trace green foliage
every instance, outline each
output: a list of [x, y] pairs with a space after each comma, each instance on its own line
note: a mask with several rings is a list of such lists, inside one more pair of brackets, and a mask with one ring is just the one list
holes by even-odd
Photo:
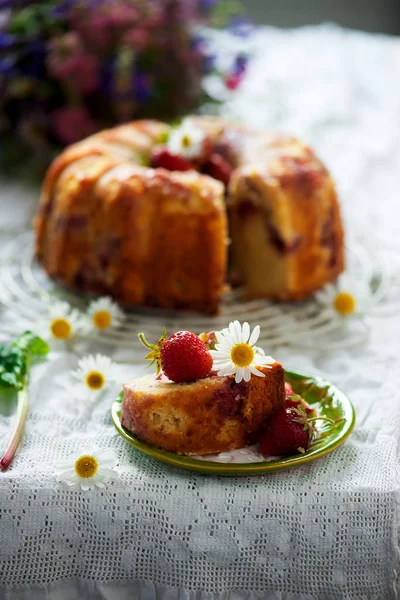
[[21, 335], [9, 346], [0, 345], [0, 387], [8, 388], [12, 388], [16, 390], [21, 390], [25, 384], [29, 361], [36, 357], [43, 356], [49, 352], [49, 347], [47, 343], [39, 337], [27, 330]]
[[17, 34], [23, 34], [30, 37], [35, 37], [41, 35], [45, 30], [58, 24], [59, 20], [53, 16], [51, 10], [56, 3], [51, 1], [49, 2], [41, 2], [37, 4], [28, 5], [17, 12], [13, 16], [9, 28], [10, 33]]
[[244, 8], [242, 3], [238, 0], [222, 0], [214, 6], [210, 18], [210, 22], [211, 26], [218, 28], [224, 28], [228, 26], [230, 20], [236, 17], [244, 15]]

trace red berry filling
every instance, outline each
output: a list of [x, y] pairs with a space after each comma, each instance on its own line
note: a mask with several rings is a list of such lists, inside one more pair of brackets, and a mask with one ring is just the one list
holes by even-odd
[[270, 241], [281, 254], [291, 254], [295, 252], [299, 248], [302, 238], [299, 236], [295, 236], [291, 242], [285, 241], [280, 235], [277, 229], [273, 226], [269, 224], [267, 228]]
[[256, 215], [258, 212], [259, 214], [259, 209], [256, 207], [254, 203], [249, 200], [242, 200], [237, 206], [236, 210], [238, 214], [239, 218], [246, 220], [250, 219]]
[[329, 268], [334, 268], [337, 264], [339, 244], [335, 231], [334, 226], [334, 216], [333, 211], [329, 216], [327, 220], [323, 223], [321, 233], [321, 245], [327, 248], [330, 252], [328, 262]]
[[210, 156], [208, 160], [203, 167], [202, 172], [222, 182], [226, 186], [228, 185], [232, 172], [232, 167], [228, 161], [219, 154], [214, 151]]
[[325, 170], [310, 166], [306, 157], [282, 156], [280, 159], [287, 169], [285, 173], [280, 176], [280, 182], [283, 187], [294, 185], [298, 189], [302, 189], [304, 194], [312, 195], [319, 186], [323, 185], [326, 174]]
[[245, 382], [237, 383], [234, 381], [225, 387], [213, 393], [217, 401], [218, 407], [221, 413], [226, 416], [235, 416], [240, 410], [241, 404], [245, 396], [245, 392], [247, 385]]

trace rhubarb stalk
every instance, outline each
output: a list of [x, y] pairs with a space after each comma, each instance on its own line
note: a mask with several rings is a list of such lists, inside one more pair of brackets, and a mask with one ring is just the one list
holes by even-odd
[[5, 471], [9, 466], [15, 454], [21, 440], [27, 418], [29, 407], [29, 399], [28, 390], [25, 388], [18, 392], [18, 399], [17, 410], [15, 420], [15, 424], [11, 439], [1, 460], [0, 461], [0, 470]]

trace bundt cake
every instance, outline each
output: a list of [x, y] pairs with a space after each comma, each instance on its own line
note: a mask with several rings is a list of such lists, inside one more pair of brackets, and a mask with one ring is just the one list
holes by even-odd
[[[190, 117], [178, 129], [153, 121], [139, 121], [101, 132], [66, 149], [51, 166], [44, 181], [38, 215], [35, 220], [37, 257], [49, 275], [71, 288], [92, 294], [110, 295], [123, 305], [157, 306], [167, 309], [183, 308], [209, 313], [217, 311], [228, 273], [230, 283], [241, 286], [244, 297], [295, 300], [304, 298], [334, 279], [343, 269], [343, 231], [333, 180], [311, 149], [293, 138], [250, 130], [215, 117]], [[228, 220], [230, 245], [228, 267]]]
[[154, 446], [171, 452], [188, 455], [216, 453], [242, 447], [256, 442], [266, 421], [277, 408], [283, 406], [285, 395], [284, 371], [280, 363], [275, 363], [270, 367], [257, 367], [265, 374], [264, 378], [252, 376], [249, 382], [235, 383], [235, 376], [221, 376], [213, 375], [188, 383], [174, 383], [163, 377], [150, 375], [128, 382], [123, 386], [124, 394], [122, 405], [121, 424], [138, 438]]

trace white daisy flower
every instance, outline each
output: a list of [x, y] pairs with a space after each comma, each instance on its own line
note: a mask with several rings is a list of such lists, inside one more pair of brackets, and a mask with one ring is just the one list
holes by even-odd
[[110, 479], [114, 479], [119, 476], [117, 472], [114, 468], [117, 462], [117, 458], [113, 451], [109, 449], [103, 450], [95, 449], [91, 449], [78, 456], [72, 454], [65, 460], [61, 461], [55, 465], [56, 469], [56, 476], [58, 481], [65, 482], [68, 486], [75, 487], [79, 487], [84, 491], [90, 490], [95, 487], [104, 488], [106, 482]]
[[172, 131], [167, 143], [167, 148], [173, 153], [189, 159], [195, 158], [201, 155], [205, 136], [204, 132], [189, 119], [185, 119], [180, 126]]
[[270, 356], [265, 356], [264, 352], [259, 348], [255, 346], [260, 334], [260, 328], [257, 324], [250, 336], [250, 325], [246, 322], [242, 325], [237, 321], [229, 323], [229, 327], [215, 334], [217, 342], [215, 349], [210, 351], [213, 358], [213, 368], [219, 376], [224, 376], [235, 375], [236, 384], [242, 381], [248, 382], [252, 375], [260, 377], [265, 377], [264, 373], [257, 369], [257, 366], [263, 366], [267, 367], [277, 362]]
[[95, 400], [104, 389], [109, 385], [110, 381], [117, 379], [118, 375], [116, 366], [109, 357], [98, 354], [96, 355], [90, 355], [83, 358], [78, 362], [78, 369], [71, 373], [72, 377], [78, 381], [73, 391], [74, 396], [83, 400]]
[[82, 319], [82, 326], [85, 333], [96, 331], [103, 331], [120, 326], [124, 319], [125, 315], [118, 305], [109, 297], [103, 297], [91, 302], [88, 307], [86, 315]]
[[319, 303], [342, 317], [349, 317], [361, 314], [366, 310], [371, 297], [371, 293], [367, 282], [353, 279], [345, 274], [338, 278], [335, 284], [330, 284], [315, 294], [315, 297]]
[[79, 330], [79, 312], [71, 307], [67, 302], [56, 302], [48, 307], [48, 315], [41, 320], [35, 329], [36, 329], [39, 335], [47, 340], [59, 342], [68, 342]]

